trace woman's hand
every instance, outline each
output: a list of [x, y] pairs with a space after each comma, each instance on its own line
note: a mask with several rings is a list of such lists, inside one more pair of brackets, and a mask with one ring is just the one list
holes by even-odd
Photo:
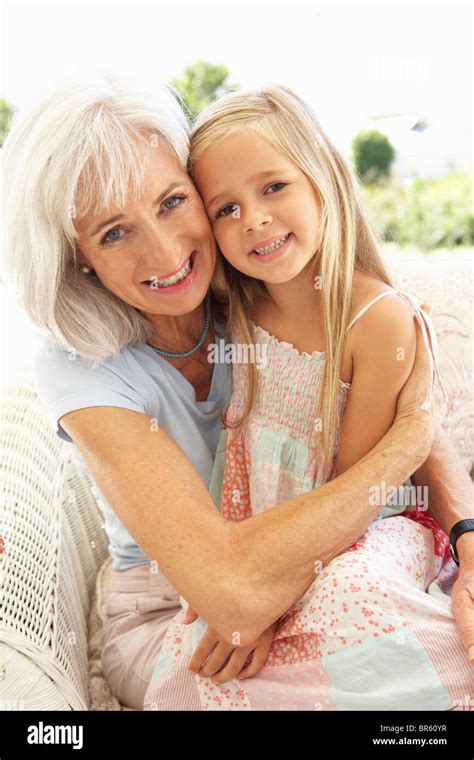
[[[433, 387], [433, 373], [431, 357], [425, 342], [419, 322], [415, 318], [415, 324], [417, 339], [415, 358], [411, 373], [400, 392], [397, 400], [395, 416], [392, 428], [398, 428], [405, 425], [408, 420], [411, 425], [416, 424], [416, 451], [418, 455], [424, 454], [425, 460], [431, 449], [434, 437], [435, 428], [433, 414], [433, 403], [429, 407], [426, 402]], [[429, 313], [430, 307], [422, 304], [423, 310]]]
[[452, 607], [456, 625], [471, 665], [474, 665], [474, 534], [470, 532], [462, 535], [456, 543], [456, 549], [460, 563], [458, 575], [451, 592]]
[[[416, 332], [417, 336], [417, 345], [414, 363], [411, 374], [399, 394], [396, 409], [396, 419], [412, 415], [420, 410], [430, 395], [430, 389], [433, 383], [433, 374], [430, 353], [426, 345], [421, 328], [417, 319], [415, 319]], [[422, 308], [428, 315], [432, 309], [428, 305], [422, 304]]]
[[[236, 677], [240, 679], [253, 677], [264, 667], [278, 624], [278, 620], [262, 633], [260, 637], [251, 645], [243, 647], [230, 645], [213, 629], [208, 627], [202, 639], [193, 654], [188, 667], [193, 672], [203, 677], [212, 677], [212, 681], [219, 685]], [[192, 622], [199, 616], [189, 607], [183, 622], [188, 623]]]
[[461, 565], [458, 576], [453, 586], [451, 596], [453, 613], [458, 631], [461, 639], [466, 649], [470, 663], [474, 666], [474, 571], [468, 568], [463, 569]]

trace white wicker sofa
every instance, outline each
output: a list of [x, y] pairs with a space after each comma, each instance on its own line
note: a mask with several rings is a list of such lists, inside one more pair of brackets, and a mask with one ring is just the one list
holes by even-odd
[[[0, 549], [2, 612], [0, 620], [0, 710], [116, 710], [125, 709], [112, 695], [102, 675], [100, 666], [101, 622], [104, 611], [110, 562], [102, 519], [89, 478], [76, 470], [71, 457], [71, 446], [56, 436], [45, 410], [37, 397], [30, 378], [27, 373], [20, 382], [4, 390], [2, 402], [2, 497], [0, 533], [4, 542]], [[472, 350], [472, 283], [470, 263], [466, 256], [393, 258], [390, 263], [400, 286], [432, 305], [434, 322], [440, 342], [440, 368], [449, 394], [449, 406], [443, 404], [438, 393], [437, 415], [448, 430], [470, 473], [474, 462], [473, 420], [474, 412], [471, 384]]]

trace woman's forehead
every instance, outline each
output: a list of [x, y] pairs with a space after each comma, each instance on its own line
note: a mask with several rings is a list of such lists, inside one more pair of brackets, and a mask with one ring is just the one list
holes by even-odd
[[153, 144], [141, 146], [128, 166], [122, 160], [111, 165], [110, 159], [100, 163], [96, 161], [84, 171], [78, 181], [75, 204], [77, 221], [83, 222], [79, 226], [93, 224], [106, 214], [124, 213], [142, 199], [148, 199], [153, 196], [158, 197], [172, 186], [191, 181], [186, 169], [169, 145], [162, 143], [159, 147]]

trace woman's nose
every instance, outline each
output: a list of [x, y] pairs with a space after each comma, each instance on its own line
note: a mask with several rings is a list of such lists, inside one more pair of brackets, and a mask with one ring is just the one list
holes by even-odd
[[162, 276], [178, 269], [188, 254], [189, 256], [192, 250], [186, 251], [176, 238], [173, 238], [168, 235], [156, 231], [147, 234], [142, 247], [141, 252], [145, 266], [157, 276]]

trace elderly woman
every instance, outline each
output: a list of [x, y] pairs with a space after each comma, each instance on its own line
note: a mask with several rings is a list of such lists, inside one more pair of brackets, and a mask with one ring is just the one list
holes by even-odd
[[[98, 490], [113, 567], [103, 646], [103, 670], [115, 694], [126, 705], [140, 709], [167, 628], [185, 601], [230, 644], [253, 651], [263, 633], [313, 584], [317, 570], [356, 542], [381, 510], [366, 498], [370, 487], [381, 482], [398, 485], [412, 474], [414, 483], [429, 487], [431, 513], [446, 533], [469, 516], [470, 481], [445, 436], [420, 406], [427, 396], [430, 382], [427, 353], [419, 339], [414, 370], [399, 398], [394, 425], [374, 449], [354, 467], [327, 484], [238, 524], [224, 521], [208, 493], [222, 415], [231, 392], [230, 364], [208, 362], [208, 346], [226, 338], [226, 310], [211, 286], [217, 248], [201, 200], [187, 172], [188, 126], [179, 104], [167, 88], [152, 98], [108, 85], [76, 86], [55, 93], [10, 132], [4, 148], [5, 214], [8, 224], [4, 246], [10, 269], [17, 273], [22, 306], [45, 334], [34, 364], [35, 383], [61, 438], [72, 443], [77, 462], [88, 471]], [[473, 532], [459, 531], [456, 549], [461, 568], [452, 592], [453, 610], [466, 651], [473, 646], [472, 601]], [[187, 709], [196, 709], [192, 696], [185, 702], [191, 673], [170, 686]]]

